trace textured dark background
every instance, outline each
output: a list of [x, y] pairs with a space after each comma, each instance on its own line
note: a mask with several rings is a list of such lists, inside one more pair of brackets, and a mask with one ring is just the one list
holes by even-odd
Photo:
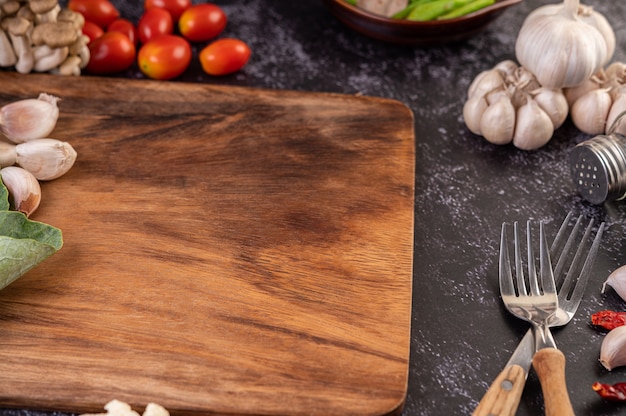
[[[606, 222], [608, 227], [585, 299], [576, 317], [566, 328], [554, 331], [557, 342], [567, 357], [567, 380], [577, 415], [616, 415], [626, 413], [626, 406], [602, 401], [590, 388], [595, 380], [610, 383], [626, 381], [626, 368], [608, 372], [597, 362], [603, 334], [589, 326], [589, 315], [602, 308], [626, 309], [626, 304], [613, 293], [600, 294], [601, 285], [610, 272], [626, 262], [623, 239], [626, 216], [626, 202], [592, 206], [578, 196], [569, 175], [568, 153], [574, 145], [589, 137], [576, 130], [569, 120], [557, 131], [549, 144], [536, 152], [523, 152], [510, 146], [496, 147], [467, 131], [461, 117], [468, 84], [480, 72], [505, 59], [514, 59], [514, 40], [526, 14], [546, 2], [528, 0], [508, 10], [482, 33], [464, 42], [438, 47], [411, 47], [391, 45], [363, 37], [342, 25], [327, 11], [321, 1], [259, 0], [253, 1], [217, 1], [230, 16], [224, 36], [240, 37], [252, 47], [252, 59], [241, 73], [215, 79], [203, 74], [196, 62], [179, 81], [305, 91], [335, 92], [392, 98], [407, 104], [415, 113], [416, 167], [414, 300], [409, 383], [404, 415], [437, 415], [470, 414], [503, 366], [528, 326], [507, 314], [498, 296], [497, 263], [500, 223], [530, 218], [548, 221], [547, 231], [553, 234], [569, 209]], [[592, 0], [587, 3], [605, 15], [615, 29], [618, 45], [614, 60], [624, 61], [626, 34], [624, 22], [626, 2]], [[518, 415], [543, 414], [541, 391], [535, 375], [531, 372]], [[141, 2], [126, 3], [112, 0], [125, 16], [136, 22], [142, 11]], [[5, 409], [1, 415], [41, 415], [37, 412]], [[120, 76], [143, 78], [135, 68]]]

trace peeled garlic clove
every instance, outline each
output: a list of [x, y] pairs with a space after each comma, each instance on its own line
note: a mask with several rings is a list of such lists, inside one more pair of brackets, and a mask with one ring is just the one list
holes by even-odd
[[509, 97], [505, 95], [501, 95], [498, 99], [485, 110], [481, 119], [480, 126], [480, 130], [485, 139], [494, 144], [509, 144], [513, 138], [513, 134], [515, 127], [515, 109], [512, 104]]
[[609, 92], [605, 89], [598, 89], [590, 92], [579, 98], [572, 106], [570, 114], [573, 122], [578, 129], [585, 133], [593, 135], [602, 134], [605, 130], [607, 118], [611, 107], [613, 103]]
[[482, 117], [484, 113], [488, 106], [486, 99], [482, 96], [475, 96], [467, 100], [463, 108], [463, 117], [466, 125], [471, 132], [478, 135], [481, 135], [480, 125]]
[[515, 147], [524, 150], [535, 150], [545, 145], [551, 138], [553, 134], [553, 125], [550, 118], [533, 99], [528, 99], [526, 103], [517, 110], [515, 130], [513, 138], [513, 143]]
[[626, 326], [620, 326], [610, 331], [604, 338], [601, 345], [600, 358], [600, 362], [606, 369], [610, 371], [615, 368], [626, 365]]
[[608, 276], [607, 280], [603, 284], [601, 292], [605, 293], [607, 286], [612, 288], [622, 299], [626, 300], [626, 265], [624, 265], [615, 270]]
[[59, 114], [57, 103], [58, 98], [47, 94], [43, 93], [36, 99], [27, 99], [14, 102], [6, 105], [0, 108], [0, 131], [9, 139], [15, 143], [22, 143], [27, 141], [46, 137], [52, 132], [56, 125]]
[[33, 174], [38, 180], [50, 180], [55, 179], [65, 174], [73, 165], [77, 157], [77, 153], [69, 143], [49, 138], [43, 138], [19, 144], [16, 147], [16, 163]]
[[0, 176], [9, 193], [11, 207], [15, 210], [24, 213], [28, 218], [38, 207], [41, 200], [41, 189], [38, 180], [29, 172], [22, 168], [15, 166], [11, 166], [0, 169]]
[[567, 117], [569, 109], [566, 98], [560, 90], [541, 88], [533, 93], [533, 99], [550, 118], [553, 125], [553, 130], [555, 130], [561, 126]]

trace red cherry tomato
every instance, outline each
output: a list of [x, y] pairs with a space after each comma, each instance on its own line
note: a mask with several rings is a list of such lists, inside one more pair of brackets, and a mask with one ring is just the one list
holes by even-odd
[[83, 25], [82, 32], [85, 35], [89, 38], [91, 42], [101, 36], [104, 32], [102, 28], [94, 23], [86, 20]]
[[88, 44], [91, 56], [87, 67], [87, 71], [94, 74], [108, 74], [122, 71], [131, 67], [135, 60], [136, 50], [134, 43], [125, 35], [119, 32], [107, 32]]
[[159, 8], [153, 8], [146, 11], [139, 21], [138, 28], [139, 40], [144, 44], [153, 39], [159, 36], [173, 33], [173, 21], [171, 15], [167, 10]]
[[164, 80], [171, 79], [179, 76], [186, 70], [190, 63], [192, 54], [191, 48], [188, 41], [180, 36], [172, 35], [162, 35], [148, 42], [141, 47], [138, 53], [137, 61], [140, 69], [144, 74], [153, 79]]
[[207, 41], [216, 37], [223, 31], [227, 23], [227, 17], [224, 11], [217, 5], [210, 3], [205, 3], [192, 6], [185, 11], [181, 16], [178, 23], [179, 30], [182, 35], [191, 41], [198, 42]]
[[223, 38], [215, 41], [211, 43], [200, 52], [199, 57], [203, 70], [210, 75], [226, 75], [240, 70], [248, 61], [251, 54], [251, 51], [247, 44], [240, 40], [229, 38]]
[[94, 23], [104, 29], [120, 16], [120, 13], [110, 1], [106, 0], [69, 0], [67, 7], [71, 10], [82, 14], [85, 19]]
[[174, 22], [177, 22], [184, 11], [192, 6], [191, 0], [145, 0], [144, 5], [144, 9], [147, 10], [154, 8], [162, 8], [167, 10], [171, 15]]
[[138, 33], [136, 28], [131, 21], [121, 18], [115, 20], [108, 26], [107, 31], [109, 32], [113, 31], [122, 33], [126, 35], [135, 45], [138, 41]]

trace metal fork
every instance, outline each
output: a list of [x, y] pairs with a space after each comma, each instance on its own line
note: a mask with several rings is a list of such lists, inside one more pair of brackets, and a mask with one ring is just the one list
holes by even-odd
[[[558, 308], [554, 319], [550, 321], [550, 326], [554, 327], [566, 325], [574, 315], [583, 297], [599, 247], [605, 224], [601, 223], [591, 244], [590, 236], [595, 223], [592, 218], [584, 230], [584, 235], [578, 239], [583, 229], [583, 215], [578, 216], [573, 227], [569, 226], [574, 215], [570, 211], [563, 221], [554, 239], [550, 249], [550, 256], [556, 263], [554, 273], [558, 291]], [[481, 400], [472, 416], [505, 415], [514, 415], [518, 406], [522, 393], [535, 348], [533, 332], [530, 328], [521, 341], [502, 371], [492, 384]], [[588, 246], [588, 254], [584, 256]], [[566, 270], [568, 264], [572, 265]]]
[[526, 233], [528, 280], [524, 276], [518, 223], [514, 222], [515, 279], [512, 272], [507, 241], [506, 222], [502, 227], [500, 261], [500, 287], [502, 299], [507, 309], [514, 315], [531, 323], [535, 341], [535, 354], [533, 358], [533, 366], [541, 382], [547, 415], [574, 415], [573, 409], [569, 398], [565, 381], [565, 357], [557, 348], [549, 327], [550, 323], [556, 315], [558, 307], [558, 297], [543, 222], [540, 222], [539, 275], [538, 280], [532, 241], [531, 224], [528, 220]]

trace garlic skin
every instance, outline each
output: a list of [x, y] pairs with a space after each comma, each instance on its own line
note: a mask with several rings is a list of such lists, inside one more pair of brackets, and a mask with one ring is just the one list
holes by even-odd
[[626, 326], [621, 326], [609, 331], [602, 341], [600, 355], [600, 362], [607, 370], [611, 371], [612, 369], [626, 365]]
[[41, 189], [38, 181], [31, 173], [24, 169], [16, 166], [11, 166], [0, 169], [0, 176], [9, 193], [11, 207], [15, 210], [24, 213], [28, 218], [38, 207], [41, 200]]
[[601, 69], [586, 81], [575, 88], [565, 88], [564, 93], [571, 107], [571, 118], [575, 126], [583, 132], [592, 135], [616, 133], [626, 134], [626, 120], [622, 120], [626, 107], [626, 64], [619, 62], [614, 62], [605, 69]]
[[77, 153], [69, 143], [50, 138], [42, 138], [19, 144], [15, 147], [16, 155], [16, 163], [33, 174], [37, 179], [46, 181], [55, 179], [63, 175], [69, 171], [73, 165], [77, 157]]
[[10, 140], [15, 143], [22, 143], [31, 140], [47, 137], [52, 132], [56, 125], [59, 114], [59, 110], [57, 104], [58, 98], [48, 94], [43, 93], [36, 99], [27, 99], [14, 102], [6, 105], [0, 108], [0, 131]]
[[574, 87], [588, 79], [611, 59], [615, 48], [615, 34], [604, 17], [589, 7], [581, 6], [578, 0], [564, 0], [563, 4], [541, 6], [529, 14], [522, 25], [516, 41], [515, 54], [518, 62], [533, 73], [542, 86], [552, 88]]
[[535, 150], [545, 145], [551, 138], [554, 132], [567, 118], [569, 107], [562, 90], [542, 87], [530, 71], [510, 60], [506, 60], [499, 63], [490, 70], [481, 72], [471, 83], [468, 89], [468, 98], [463, 108], [463, 115], [466, 126], [473, 134], [481, 135], [488, 141], [494, 144], [503, 145], [510, 143], [522, 150]]
[[607, 286], [612, 288], [622, 299], [626, 301], [626, 265], [623, 265], [615, 270], [609, 275], [607, 279], [603, 284], [601, 291], [601, 293], [605, 293], [607, 289]]

